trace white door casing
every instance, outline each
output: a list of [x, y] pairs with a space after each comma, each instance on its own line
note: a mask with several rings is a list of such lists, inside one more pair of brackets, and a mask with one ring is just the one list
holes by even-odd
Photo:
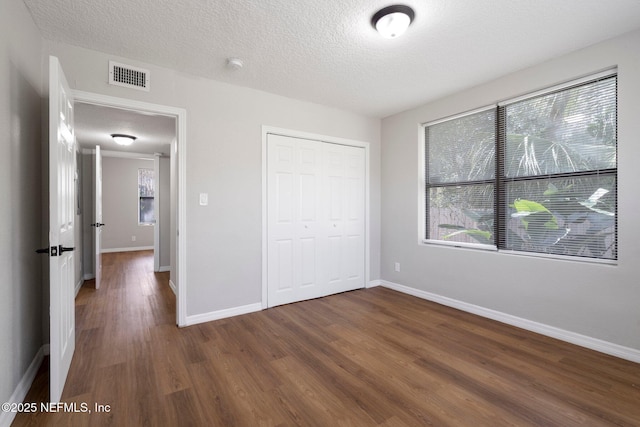
[[75, 348], [75, 316], [74, 297], [75, 253], [72, 249], [75, 241], [75, 185], [74, 181], [76, 169], [75, 138], [73, 119], [73, 97], [57, 58], [51, 55], [49, 63], [49, 210], [50, 233], [49, 231], [50, 299], [50, 399], [54, 403], [60, 400]]
[[266, 163], [267, 245], [266, 249], [267, 305], [272, 306], [319, 297], [334, 293], [365, 287], [366, 190], [365, 179], [366, 172], [365, 151], [363, 147], [354, 147], [273, 134], [268, 134], [266, 144]]
[[103, 217], [102, 216], [102, 159], [101, 148], [98, 144], [95, 149], [94, 164], [94, 201], [95, 205], [94, 222], [93, 224], [94, 228], [95, 260], [94, 264], [95, 276], [95, 288], [99, 289], [101, 284], [102, 262], [101, 242], [102, 226]]

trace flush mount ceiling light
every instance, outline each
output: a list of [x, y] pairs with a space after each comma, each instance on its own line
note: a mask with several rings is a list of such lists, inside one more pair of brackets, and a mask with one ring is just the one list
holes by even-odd
[[372, 18], [371, 23], [382, 36], [386, 38], [396, 38], [404, 33], [412, 22], [415, 15], [413, 9], [408, 6], [402, 5], [392, 5], [384, 8], [375, 13]]
[[138, 139], [134, 136], [123, 134], [111, 134], [111, 136], [116, 143], [123, 146], [127, 146], [132, 144], [134, 140]]

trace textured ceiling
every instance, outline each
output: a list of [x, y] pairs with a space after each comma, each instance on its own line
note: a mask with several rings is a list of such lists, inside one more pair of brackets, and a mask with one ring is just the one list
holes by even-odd
[[[371, 16], [380, 8], [393, 4], [392, 0], [24, 0], [45, 38], [126, 57], [218, 80], [379, 117], [383, 117], [571, 51], [640, 27], [640, 0], [400, 0], [416, 9], [415, 21], [405, 35], [397, 39], [383, 39], [370, 26]], [[237, 72], [224, 66], [228, 57], [242, 57], [245, 67]]]
[[[78, 142], [82, 148], [93, 148], [99, 144], [102, 150], [152, 154], [157, 153], [170, 154], [170, 145], [176, 134], [175, 118], [156, 115], [145, 114], [126, 110], [83, 103], [76, 103], [74, 116], [75, 120], [75, 131]], [[126, 134], [138, 137], [132, 145], [125, 147], [117, 145], [110, 136], [114, 133]]]

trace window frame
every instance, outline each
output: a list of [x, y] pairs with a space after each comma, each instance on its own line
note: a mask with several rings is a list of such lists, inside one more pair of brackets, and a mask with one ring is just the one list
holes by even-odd
[[[155, 190], [156, 183], [155, 170], [152, 168], [145, 168], [139, 167], [137, 175], [137, 222], [139, 226], [154, 226], [157, 221], [156, 215], [155, 198]], [[154, 195], [153, 197], [147, 196], [142, 196], [140, 193], [140, 172], [143, 170], [147, 170], [153, 172], [153, 181]], [[141, 203], [143, 199], [149, 200], [149, 199], [154, 201], [154, 219], [149, 222], [143, 222], [140, 220], [141, 216], [141, 211], [142, 203]]]
[[[421, 236], [423, 243], [432, 243], [445, 246], [463, 247], [496, 251], [499, 248], [495, 245], [476, 243], [457, 242], [426, 238], [429, 228], [428, 199], [429, 188], [436, 187], [455, 187], [463, 185], [470, 185], [493, 184], [495, 190], [496, 177], [481, 180], [441, 183], [431, 186], [428, 183], [428, 156], [426, 130], [428, 127], [469, 116], [493, 110], [497, 113], [497, 104], [493, 104], [450, 116], [429, 122], [421, 125], [421, 172], [423, 174], [422, 191], [423, 195], [422, 216], [420, 217], [423, 223]], [[497, 200], [494, 196], [494, 211]]]
[[[618, 209], [617, 205], [618, 187], [618, 150], [617, 119], [616, 123], [616, 167], [600, 170], [542, 175], [537, 178], [529, 177], [506, 177], [504, 166], [505, 135], [502, 131], [506, 115], [504, 107], [526, 100], [566, 90], [609, 78], [618, 78], [618, 71], [615, 67], [597, 73], [591, 74], [559, 84], [487, 105], [482, 107], [419, 124], [419, 163], [419, 181], [418, 244], [425, 245], [491, 251], [512, 255], [538, 257], [601, 264], [617, 265], [619, 257], [618, 248]], [[569, 177], [598, 176], [614, 176], [616, 180], [615, 190], [616, 196], [615, 229], [616, 250], [614, 259], [569, 255], [552, 254], [541, 252], [506, 249], [505, 226], [500, 222], [505, 216], [506, 205], [502, 187], [509, 182]], [[443, 186], [442, 184], [428, 185], [428, 168], [427, 127], [482, 112], [495, 109], [496, 118], [495, 175], [491, 181], [494, 185], [494, 244], [455, 242], [428, 238], [429, 226], [429, 188]], [[616, 104], [618, 94], [616, 89]]]

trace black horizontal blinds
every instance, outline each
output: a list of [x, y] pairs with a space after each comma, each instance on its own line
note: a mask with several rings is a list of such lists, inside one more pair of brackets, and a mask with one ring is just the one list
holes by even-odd
[[427, 205], [426, 232], [426, 239], [468, 243], [479, 243], [492, 245], [494, 241], [494, 222], [495, 184], [496, 110], [493, 108], [425, 126], [426, 156], [426, 201]]
[[617, 259], [617, 77], [613, 75], [501, 106], [499, 110], [500, 159], [498, 163], [498, 217], [500, 245], [504, 249], [604, 259]]
[[617, 76], [609, 73], [505, 103], [499, 107], [462, 115], [425, 125], [426, 239], [496, 246], [500, 249], [611, 260], [617, 260]]
[[505, 159], [505, 176], [510, 177], [535, 176], [609, 169], [616, 169], [616, 131], [617, 127], [616, 76], [605, 79], [511, 104], [502, 107], [505, 115], [503, 132], [506, 136], [504, 151]]
[[495, 137], [496, 133], [495, 122], [495, 108], [443, 122], [428, 127], [428, 183], [436, 184], [458, 183], [491, 180], [495, 177]]

